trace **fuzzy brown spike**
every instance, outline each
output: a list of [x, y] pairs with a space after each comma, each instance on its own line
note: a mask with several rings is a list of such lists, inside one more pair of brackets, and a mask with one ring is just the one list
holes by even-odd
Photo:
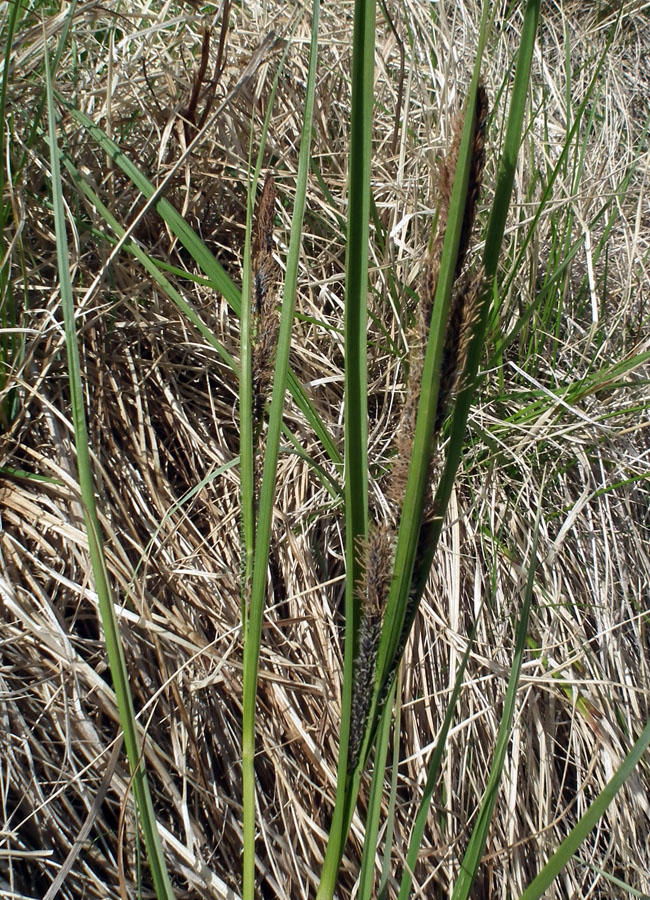
[[[483, 279], [483, 270], [480, 266], [472, 276], [465, 277], [453, 297], [446, 327], [436, 419], [434, 433], [438, 434], [444, 419], [449, 399], [456, 388], [458, 379], [464, 370], [473, 326], [476, 320], [480, 292]], [[463, 268], [469, 246], [475, 218], [484, 167], [484, 135], [488, 109], [487, 91], [480, 84], [477, 93], [471, 165], [455, 275], [457, 279]]]
[[253, 259], [261, 253], [271, 253], [273, 246], [273, 223], [276, 195], [275, 186], [273, 177], [269, 175], [266, 180], [258, 203], [252, 252]]
[[457, 164], [465, 117], [465, 111], [462, 107], [455, 113], [452, 125], [452, 133], [450, 145], [445, 156], [440, 160], [438, 176], [438, 193], [439, 213], [444, 209], [444, 219], [441, 214], [441, 223], [443, 227], [438, 229], [444, 234], [453, 188], [453, 183]]
[[[421, 281], [420, 302], [416, 311], [416, 323], [409, 336], [410, 366], [406, 395], [396, 438], [396, 457], [392, 468], [388, 494], [396, 503], [401, 503], [407, 479], [421, 385], [422, 368], [437, 285], [441, 255], [448, 219], [454, 180], [465, 117], [464, 108], [454, 115], [451, 139], [447, 153], [439, 162], [437, 188], [438, 199], [435, 237], [431, 241]], [[456, 293], [452, 301], [447, 324], [441, 372], [440, 388], [434, 435], [438, 433], [442, 425], [448, 401], [455, 388], [458, 373], [464, 370], [469, 341], [476, 311], [482, 278], [481, 274], [467, 281]], [[484, 166], [484, 133], [488, 110], [488, 98], [484, 87], [479, 85], [476, 104], [472, 155], [467, 194], [455, 273], [456, 279], [463, 268], [472, 233]]]
[[270, 253], [260, 253], [253, 261], [253, 276], [254, 308], [260, 319], [260, 324], [262, 324], [275, 314], [276, 300], [276, 288], [278, 273], [278, 267]]
[[269, 176], [264, 185], [257, 207], [252, 253], [252, 307], [254, 318], [252, 361], [254, 404], [254, 420], [259, 425], [273, 375], [273, 361], [277, 344], [278, 322], [276, 307], [278, 268], [272, 256], [273, 242], [273, 222], [276, 194], [273, 178]]
[[477, 320], [484, 271], [481, 266], [475, 272], [464, 277], [453, 299], [446, 328], [435, 426], [434, 433], [438, 435], [444, 420], [449, 400], [458, 386], [458, 382], [464, 372], [473, 328]]
[[358, 588], [361, 599], [361, 616], [358, 645], [354, 667], [348, 759], [349, 770], [356, 765], [365, 732], [376, 671], [376, 660], [385, 605], [390, 585], [392, 566], [392, 551], [393, 533], [388, 525], [379, 525], [371, 529], [363, 546], [362, 576]]
[[430, 321], [437, 284], [441, 257], [448, 219], [455, 171], [459, 152], [464, 120], [464, 113], [461, 109], [454, 117], [452, 128], [452, 139], [446, 155], [439, 160], [438, 167], [437, 194], [437, 211], [435, 235], [431, 241], [422, 279], [420, 294], [420, 302], [426, 311], [427, 329]]
[[[447, 223], [466, 110], [462, 109], [455, 114], [452, 129], [452, 138], [447, 154], [439, 163], [437, 192], [438, 196], [438, 218], [435, 238], [431, 245], [428, 261], [425, 268], [423, 287], [424, 302], [432, 308], [437, 282], [437, 276]], [[467, 194], [455, 273], [457, 278], [463, 267], [470, 241], [483, 174], [484, 162], [485, 127], [488, 113], [488, 100], [487, 93], [483, 85], [479, 85], [477, 93], [472, 154]], [[436, 275], [432, 279], [432, 271]]]
[[407, 388], [399, 423], [396, 432], [396, 455], [391, 468], [390, 480], [387, 486], [387, 494], [398, 506], [402, 502], [407, 480], [421, 386], [422, 370], [424, 354], [424, 346], [420, 339], [420, 329], [413, 330], [410, 340], [410, 365]]
[[383, 611], [391, 579], [392, 547], [393, 534], [391, 528], [384, 523], [371, 528], [364, 548], [362, 572], [362, 577], [359, 587], [360, 593], [363, 598], [364, 612], [368, 617], [381, 616]]
[[277, 325], [276, 327], [260, 329], [257, 335], [252, 351], [253, 393], [255, 401], [255, 420], [260, 421], [262, 410], [272, 382], [273, 372], [273, 362], [277, 341]]
[[474, 135], [467, 194], [455, 273], [457, 278], [463, 268], [472, 233], [482, 181], [485, 158], [484, 148], [485, 144], [485, 129], [488, 113], [488, 98], [487, 93], [483, 85], [478, 86], [475, 114]]
[[457, 392], [463, 390], [466, 386], [465, 379], [469, 348], [474, 330], [480, 315], [481, 305], [483, 301], [482, 293], [485, 272], [481, 264], [470, 277], [466, 296], [463, 302], [463, 313], [460, 328], [457, 353], [456, 376], [453, 390]]

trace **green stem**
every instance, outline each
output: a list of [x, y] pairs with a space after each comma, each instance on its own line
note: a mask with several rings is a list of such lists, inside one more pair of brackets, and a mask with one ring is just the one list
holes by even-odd
[[354, 22], [349, 174], [345, 314], [345, 441], [346, 570], [344, 674], [336, 801], [316, 900], [330, 900], [334, 893], [339, 867], [359, 788], [359, 770], [348, 776], [348, 753], [353, 671], [359, 624], [359, 606], [355, 590], [361, 574], [358, 555], [359, 543], [366, 536], [368, 525], [367, 447], [367, 327], [368, 243], [370, 214], [375, 21], [375, 0], [356, 0]]
[[308, 174], [317, 59], [320, 0], [314, 0], [308, 76], [304, 118], [300, 147], [295, 204], [293, 214], [275, 367], [257, 522], [248, 623], [244, 636], [242, 752], [243, 848], [243, 900], [253, 900], [255, 892], [255, 713], [263, 612], [266, 589], [277, 466], [289, 369], [292, 327]]

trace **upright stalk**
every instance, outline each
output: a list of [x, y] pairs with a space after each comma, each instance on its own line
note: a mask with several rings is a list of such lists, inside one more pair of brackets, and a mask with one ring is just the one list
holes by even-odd
[[340, 861], [358, 788], [358, 776], [348, 777], [348, 755], [354, 660], [358, 639], [360, 606], [356, 591], [361, 575], [359, 554], [360, 542], [366, 538], [368, 526], [367, 448], [367, 330], [368, 247], [371, 191], [370, 187], [374, 68], [375, 0], [356, 0], [354, 18], [347, 240], [345, 310], [345, 467], [346, 563], [344, 670], [336, 800], [317, 900], [329, 900], [333, 895]]
[[139, 736], [126, 665], [103, 546], [103, 538], [95, 501], [95, 490], [91, 463], [77, 335], [77, 330], [68, 249], [51, 70], [46, 43], [45, 56], [48, 132], [50, 147], [52, 194], [57, 253], [57, 268], [60, 281], [61, 301], [64, 321], [70, 400], [81, 502], [108, 663], [114, 687], [118, 712], [131, 773], [133, 789], [156, 897], [160, 900], [173, 900], [174, 894], [166, 866], [147, 778], [143, 749]]
[[242, 754], [243, 839], [243, 900], [253, 900], [255, 893], [255, 712], [263, 611], [266, 590], [277, 465], [289, 366], [291, 336], [309, 164], [317, 57], [320, 0], [314, 0], [305, 111], [301, 140], [296, 189], [296, 199], [293, 214], [286, 275], [283, 293], [281, 318], [276, 356], [262, 479], [259, 498], [254, 557], [252, 563], [252, 579], [247, 624], [244, 632]]

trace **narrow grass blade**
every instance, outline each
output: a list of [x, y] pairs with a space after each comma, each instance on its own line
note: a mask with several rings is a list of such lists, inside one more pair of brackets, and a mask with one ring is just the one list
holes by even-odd
[[410, 840], [405, 866], [400, 885], [398, 900], [407, 900], [411, 889], [413, 876], [434, 790], [437, 784], [440, 768], [445, 751], [447, 738], [450, 729], [474, 639], [474, 629], [473, 629], [457, 672], [452, 693], [447, 708], [444, 719], [430, 764], [421, 802], [414, 824]]
[[[253, 209], [257, 185], [257, 176], [249, 186], [247, 197], [246, 228], [243, 262], [240, 320], [239, 422], [240, 478], [240, 512], [243, 558], [241, 609], [244, 648], [247, 644], [248, 614], [248, 597], [253, 571], [255, 539], [255, 501], [254, 464], [255, 460], [253, 426], [253, 399], [251, 295], [251, 250]], [[247, 798], [251, 801], [254, 815], [254, 796], [246, 782], [247, 769], [243, 769], [244, 817], [246, 821]], [[252, 149], [253, 129], [251, 127], [249, 154], [249, 171]], [[264, 144], [266, 132], [261, 139]], [[246, 840], [243, 848], [246, 855]]]
[[626, 882], [599, 867], [594, 865], [586, 860], [577, 857], [577, 860], [587, 868], [616, 888], [624, 892], [621, 896], [626, 896], [632, 898], [640, 898], [640, 900], [650, 900], [650, 895], [634, 888]]
[[[257, 162], [253, 176], [248, 185], [246, 212], [246, 223], [241, 300], [239, 411], [241, 474], [241, 515], [244, 562], [242, 577], [241, 611], [244, 649], [243, 707], [242, 726], [242, 792], [243, 828], [242, 872], [243, 898], [253, 898], [255, 889], [255, 771], [254, 762], [255, 730], [255, 710], [265, 584], [260, 597], [251, 591], [255, 562], [256, 523], [255, 514], [255, 452], [253, 427], [252, 316], [252, 237], [254, 209], [258, 183], [281, 64], [275, 78], [260, 139]], [[251, 122], [248, 167], [250, 173], [253, 148], [254, 129]], [[251, 620], [253, 628], [249, 631]]]
[[53, 95], [47, 50], [45, 48], [46, 79], [53, 203], [56, 237], [58, 271], [61, 282], [61, 295], [65, 332], [70, 394], [81, 497], [92, 565], [109, 665], [116, 695], [119, 714], [132, 776], [132, 783], [156, 895], [161, 900], [173, 900], [173, 891], [166, 867], [140, 746], [123, 650], [104, 556], [101, 530], [95, 505], [93, 481], [85, 416], [72, 289], [69, 272], [69, 262]]
[[4, 177], [5, 173], [4, 164], [6, 119], [5, 121], [7, 91], [12, 57], [11, 48], [23, 5], [23, 0], [15, 0], [9, 12], [4, 36], [5, 48], [4, 62], [0, 84], [0, 113], [2, 117], [0, 121], [0, 159], [3, 163], [0, 167], [0, 186], [3, 190], [0, 196], [4, 197]]
[[345, 480], [346, 544], [345, 637], [341, 727], [340, 732], [336, 798], [317, 900], [330, 900], [334, 892], [341, 858], [358, 789], [358, 774], [348, 777], [348, 755], [355, 652], [357, 646], [360, 612], [356, 589], [361, 574], [359, 557], [360, 543], [366, 538], [368, 527], [367, 444], [367, 347], [368, 240], [370, 215], [375, 25], [375, 0], [356, 0], [354, 14], [349, 166], [345, 304]]
[[539, 900], [550, 887], [553, 882], [574, 855], [579, 847], [600, 820], [616, 795], [642, 758], [650, 745], [650, 721], [648, 721], [638, 739], [615, 774], [562, 843], [540, 872], [522, 894], [519, 900]]
[[5, 194], [5, 145], [9, 143], [9, 124], [6, 114], [6, 103], [12, 55], [10, 50], [22, 10], [22, 0], [16, 0], [9, 12], [4, 36], [6, 49], [0, 84], [0, 258], [3, 262], [0, 268], [0, 327], [2, 331], [0, 338], [0, 392], [3, 396], [0, 402], [0, 428], [6, 428], [14, 417], [15, 390], [4, 393], [12, 365], [22, 343], [22, 339], [14, 331], [18, 322], [18, 315], [10, 278], [10, 258], [6, 257], [5, 227], [11, 212], [11, 204], [4, 202]]
[[281, 318], [276, 355], [273, 385], [258, 511], [250, 604], [244, 651], [243, 672], [242, 774], [244, 822], [243, 900], [253, 900], [255, 893], [255, 781], [254, 764], [255, 742], [255, 710], [262, 622], [266, 586], [275, 490], [275, 482], [289, 366], [292, 328], [309, 165], [317, 61], [320, 0], [315, 0], [313, 7], [309, 65], [296, 188], [296, 198], [293, 213], [286, 274], [283, 292]]
[[48, 476], [41, 475], [21, 469], [10, 466], [0, 466], [0, 474], [7, 477], [19, 480], [23, 479], [28, 482], [40, 483], [54, 485], [61, 487], [63, 483], [60, 479]]
[[[290, 38], [286, 43], [284, 54], [276, 70], [267, 104], [266, 114], [260, 136], [256, 164], [252, 179], [248, 184], [246, 211], [246, 221], [241, 298], [240, 327], [239, 421], [240, 431], [241, 518], [244, 562], [241, 611], [245, 645], [248, 625], [248, 597], [253, 571], [255, 539], [255, 491], [254, 476], [255, 458], [253, 414], [253, 383], [252, 360], [253, 348], [252, 337], [252, 239], [253, 219], [257, 188], [265, 152], [267, 138], [278, 84], [291, 43]], [[250, 173], [255, 131], [254, 121], [251, 121], [249, 144], [249, 160], [248, 169]], [[253, 801], [252, 811], [254, 816], [254, 795], [251, 784], [244, 788], [244, 795]], [[300, 20], [297, 19], [291, 37]]]
[[492, 763], [483, 799], [461, 866], [460, 873], [455, 884], [451, 900], [468, 900], [474, 882], [490, 827], [509, 740], [523, 655], [525, 650], [529, 615], [534, 589], [541, 508], [541, 496], [534, 529], [527, 581], [522, 608], [517, 630], [515, 650]]
[[401, 667], [399, 668], [395, 684], [394, 718], [393, 731], [393, 752], [390, 791], [388, 803], [388, 819], [385, 834], [382, 868], [377, 896], [378, 900], [387, 900], [388, 894], [388, 884], [391, 868], [391, 854], [395, 824], [395, 816], [397, 801], [397, 789], [400, 759], [401, 741], [401, 717], [402, 707], [401, 703], [402, 671]]
[[[63, 99], [59, 98], [73, 116], [122, 170], [147, 199], [152, 202], [156, 209], [170, 229], [210, 280], [215, 290], [223, 296], [238, 316], [241, 312], [241, 294], [214, 256], [169, 201], [159, 196], [157, 190], [125, 154], [90, 118]], [[288, 373], [288, 387], [297, 405], [313, 429], [330, 459], [338, 470], [342, 470], [342, 458], [336, 445], [313, 405], [307, 397], [302, 386], [292, 371]]]
[[[255, 535], [255, 510], [254, 460], [255, 456], [253, 428], [252, 317], [252, 234], [254, 209], [259, 179], [265, 154], [266, 143], [278, 84], [295, 30], [300, 19], [298, 18], [286, 44], [284, 53], [276, 70], [267, 104], [266, 114], [260, 136], [257, 159], [253, 176], [248, 185], [246, 215], [246, 222], [241, 299], [240, 362], [240, 378], [239, 393], [241, 478], [241, 519], [245, 554], [244, 583], [242, 602], [242, 618], [245, 641], [248, 622], [247, 598], [253, 571]], [[249, 173], [253, 152], [254, 122], [251, 121], [249, 144]]]
[[375, 862], [377, 850], [377, 842], [381, 812], [389, 737], [395, 693], [395, 681], [384, 708], [378, 729], [373, 768], [365, 826], [364, 844], [360, 871], [359, 900], [370, 900], [373, 895], [373, 886]]

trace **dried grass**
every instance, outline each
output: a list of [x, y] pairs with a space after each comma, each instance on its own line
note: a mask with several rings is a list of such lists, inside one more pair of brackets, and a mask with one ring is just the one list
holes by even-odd
[[[560, 395], [531, 417], [523, 339], [505, 354], [503, 391], [489, 378], [471, 420], [472, 439], [423, 607], [406, 655], [394, 867], [396, 873], [472, 615], [481, 607], [479, 631], [418, 869], [419, 896], [445, 896], [455, 874], [490, 761], [509, 664], [526, 555], [544, 473], [554, 475], [542, 498], [542, 560], [530, 630], [541, 651], [526, 660], [511, 748], [476, 897], [508, 897], [521, 890], [616, 768], [649, 711], [647, 425], [648, 388], [618, 378], [566, 406], [559, 385], [589, 370], [579, 288], [590, 262], [583, 252], [566, 273], [561, 340], [541, 342], [534, 372], [541, 391]], [[241, 667], [237, 467], [211, 479], [211, 472], [233, 460], [238, 446], [235, 379], [126, 254], [104, 267], [107, 248], [92, 232], [105, 227], [66, 184], [75, 283], [83, 304], [80, 337], [91, 437], [109, 568], [121, 608], [122, 635], [157, 809], [178, 897], [236, 896], [241, 850], [239, 755]], [[75, 478], [51, 221], [44, 204], [46, 155], [38, 150], [14, 189], [14, 291], [27, 297], [25, 358], [13, 375], [23, 405], [1, 444], [2, 463], [50, 477], [51, 483], [4, 477], [0, 485], [1, 668], [0, 673], [0, 893], [42, 898], [70, 852], [76, 855], [59, 897], [113, 898], [136, 890], [138, 851], [122, 756], [107, 787], [102, 785], [119, 727], [102, 645]], [[261, 896], [295, 900], [314, 892], [335, 788], [341, 664], [342, 515], [303, 458], [281, 454], [259, 689], [258, 748]], [[388, 272], [404, 285], [417, 286], [429, 231], [432, 160], [447, 142], [448, 111], [462, 94], [474, 51], [476, 6], [439, 2], [440, 27], [432, 31], [427, 3], [390, 8], [399, 35], [411, 34], [414, 50], [407, 56], [397, 153], [391, 153], [401, 49], [387, 23], [378, 22], [375, 198], [391, 239], [383, 255], [371, 246], [375, 313], [400, 347], [406, 326], [390, 298]], [[78, 6], [73, 28], [76, 62], [64, 54], [56, 85], [116, 137], [144, 170], [161, 180], [182, 153], [188, 134], [180, 114], [192, 97], [192, 60], [200, 60], [204, 24], [214, 29], [209, 68], [216, 63], [220, 9], [131, 2], [128, 15], [109, 1]], [[351, 3], [324, 6], [315, 149], [329, 195], [312, 179], [291, 363], [337, 441], [343, 436], [341, 328]], [[249, 122], [259, 123], [287, 27], [284, 8], [250, 4], [232, 9], [218, 94], [227, 92], [253, 58], [253, 71], [171, 184], [169, 195], [238, 281], [243, 232]], [[650, 38], [644, 5], [631, 3], [605, 65], [598, 125], [586, 140], [585, 174], [576, 192], [569, 180], [554, 196], [585, 224], [601, 198], [614, 191], [632, 158], [650, 87], [643, 49]], [[647, 157], [640, 158], [609, 239], [607, 302], [600, 319], [601, 363], [647, 349], [648, 239]], [[597, 877], [600, 866], [640, 891], [650, 892], [648, 765], [621, 795], [555, 888], [554, 897], [624, 897], [620, 888]], [[550, 4], [532, 97], [547, 93], [549, 142], [535, 141], [537, 166], [556, 159], [564, 136], [563, 27], [571, 37], [575, 97], [605, 37], [608, 18]], [[272, 120], [268, 162], [279, 196], [278, 257], [287, 241], [306, 63], [304, 22], [288, 58]], [[370, 457], [374, 464], [388, 458], [399, 413], [402, 371], [377, 327], [369, 349]], [[89, 140], [65, 120], [66, 148], [124, 224], [137, 215], [138, 197]], [[40, 26], [35, 20], [13, 47], [15, 140], [20, 142], [39, 89], [34, 73], [42, 55]], [[548, 215], [502, 309], [502, 329], [510, 328], [545, 265], [552, 241]], [[236, 356], [239, 323], [220, 298], [196, 283], [181, 284], [217, 335]], [[149, 252], [182, 267], [191, 263], [151, 213], [135, 234]], [[363, 835], [356, 819], [343, 864], [339, 897], [352, 897]], [[331, 469], [298, 411], [289, 405], [286, 420], [309, 454]], [[503, 78], [509, 24], [484, 73], [491, 97]], [[523, 215], [534, 210], [530, 153], [516, 176]], [[376, 509], [389, 509], [379, 480], [371, 486]], [[65, 10], [49, 20], [49, 34], [60, 34]], [[487, 152], [486, 180], [494, 179], [494, 153]], [[106, 35], [115, 25], [120, 31], [109, 51]], [[83, 292], [98, 274], [100, 287], [90, 295]], [[277, 35], [254, 55], [272, 27]]]

